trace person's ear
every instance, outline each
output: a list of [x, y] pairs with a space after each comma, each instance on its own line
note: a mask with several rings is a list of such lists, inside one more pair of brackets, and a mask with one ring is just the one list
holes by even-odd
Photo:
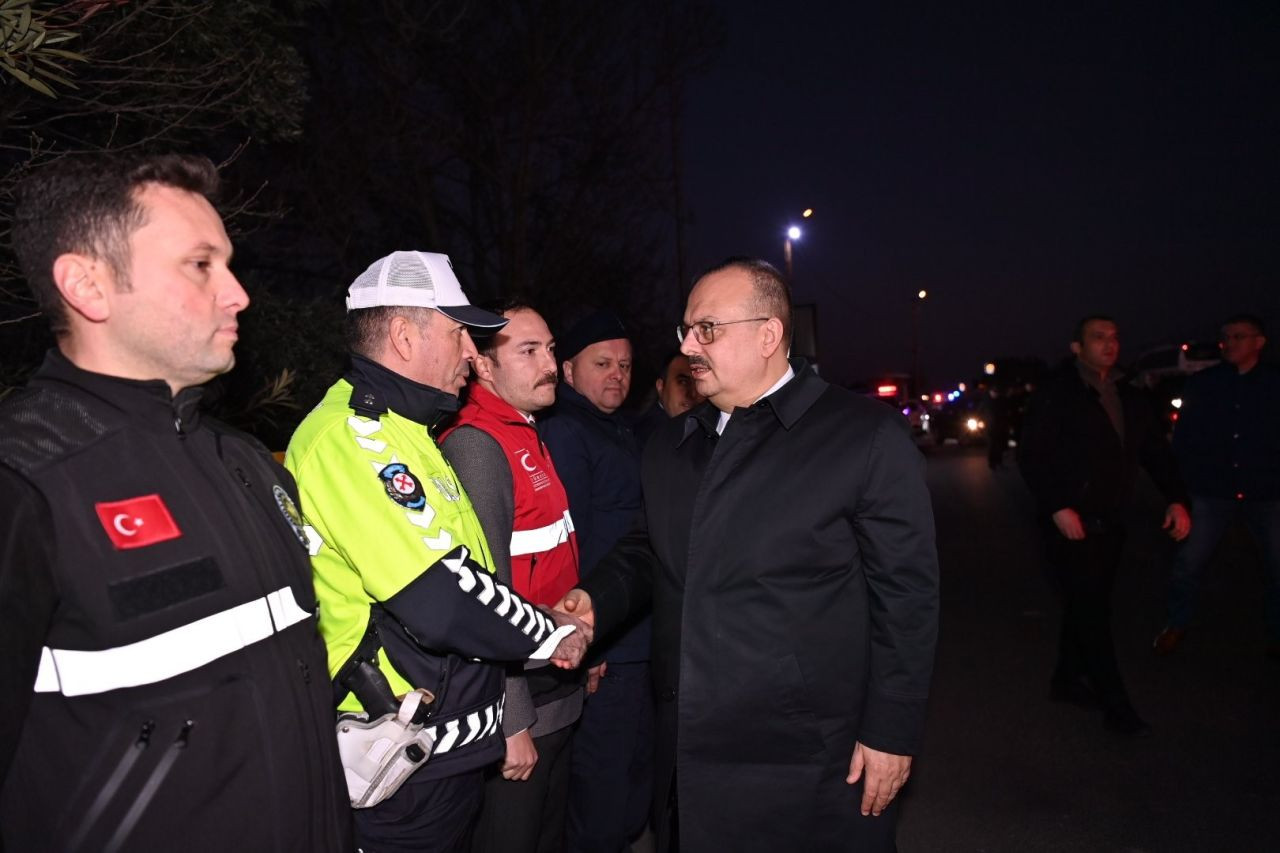
[[1081, 353], [1082, 347], [1080, 343], [1076, 341], [1072, 341], [1070, 344], [1070, 349], [1072, 353], [1078, 357]]
[[99, 260], [77, 253], [64, 253], [55, 259], [52, 272], [54, 282], [62, 298], [73, 311], [91, 322], [104, 322], [110, 315], [110, 294], [115, 290], [113, 277], [105, 264]]
[[780, 319], [773, 317], [762, 324], [760, 339], [761, 351], [765, 359], [771, 358], [782, 344], [783, 336], [783, 327]]
[[391, 351], [403, 362], [411, 362], [420, 340], [418, 327], [412, 320], [402, 315], [394, 315], [387, 325], [387, 344]]
[[491, 358], [483, 353], [479, 353], [472, 363], [472, 368], [477, 378], [487, 382], [493, 382], [493, 363]]

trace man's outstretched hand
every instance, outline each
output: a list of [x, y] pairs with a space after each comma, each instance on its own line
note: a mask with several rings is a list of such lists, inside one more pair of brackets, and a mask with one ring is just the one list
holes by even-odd
[[576, 629], [563, 637], [551, 655], [550, 662], [557, 667], [564, 669], [574, 669], [579, 666], [593, 637], [593, 629], [590, 623], [579, 618], [572, 613], [543, 607], [542, 610], [560, 627], [571, 625]]
[[572, 615], [593, 628], [595, 624], [595, 616], [590, 596], [583, 589], [573, 588], [555, 606], [555, 610]]

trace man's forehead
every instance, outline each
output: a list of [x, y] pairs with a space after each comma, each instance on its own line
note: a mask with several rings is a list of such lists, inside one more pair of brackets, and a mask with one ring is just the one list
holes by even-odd
[[690, 295], [686, 312], [686, 319], [695, 321], [729, 314], [752, 297], [752, 282], [748, 271], [736, 268], [731, 268], [707, 275], [697, 283]]
[[200, 194], [163, 184], [149, 183], [136, 192], [136, 198], [143, 211], [143, 224], [134, 231], [134, 236], [144, 239], [157, 237], [174, 244], [169, 247], [179, 251], [202, 250], [230, 254], [231, 244], [220, 216], [209, 201]]
[[1087, 322], [1085, 326], [1085, 334], [1105, 336], [1118, 333], [1118, 328], [1115, 322], [1108, 320], [1095, 319]]
[[513, 311], [506, 311], [503, 315], [509, 322], [499, 333], [498, 346], [528, 342], [543, 342], [551, 340], [552, 336], [544, 319], [535, 311], [531, 309], [520, 309]]

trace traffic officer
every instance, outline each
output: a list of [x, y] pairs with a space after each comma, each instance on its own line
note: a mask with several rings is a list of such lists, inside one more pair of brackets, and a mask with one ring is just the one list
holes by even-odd
[[376, 714], [413, 690], [428, 690], [435, 698], [429, 729], [435, 751], [390, 798], [355, 812], [356, 838], [366, 851], [464, 850], [482, 797], [484, 768], [503, 757], [503, 666], [498, 663], [540, 659], [571, 669], [579, 662], [590, 632], [576, 630], [577, 621], [538, 608], [493, 576], [494, 562], [470, 499], [437, 445], [431, 431], [459, 408], [458, 398], [476, 354], [469, 329], [495, 331], [507, 324], [504, 318], [469, 305], [446, 255], [402, 250], [375, 262], [351, 284], [346, 302], [351, 366], [300, 425], [287, 448], [286, 465], [298, 479], [321, 611], [320, 630], [326, 642], [339, 711]]

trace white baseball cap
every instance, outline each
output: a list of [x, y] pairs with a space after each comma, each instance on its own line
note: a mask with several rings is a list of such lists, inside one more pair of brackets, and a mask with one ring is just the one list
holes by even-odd
[[495, 331], [505, 326], [508, 319], [470, 304], [453, 270], [448, 256], [444, 254], [414, 251], [396, 251], [372, 264], [351, 283], [345, 303], [347, 311], [384, 306], [420, 307], [434, 309], [454, 320], [470, 327]]

